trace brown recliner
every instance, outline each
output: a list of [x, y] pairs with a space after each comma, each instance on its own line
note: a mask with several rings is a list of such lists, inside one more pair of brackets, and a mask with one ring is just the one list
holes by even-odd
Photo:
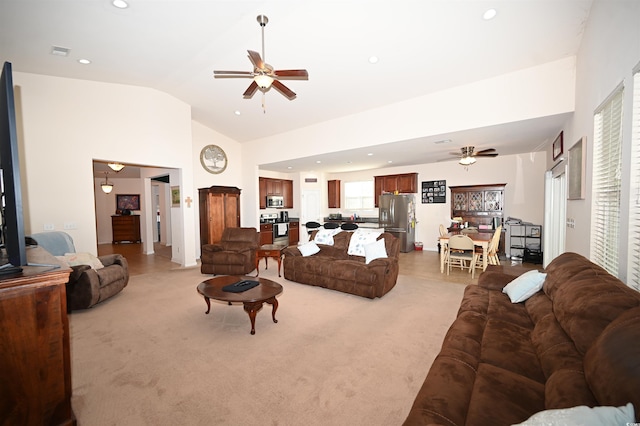
[[203, 245], [201, 251], [201, 273], [205, 274], [222, 275], [244, 275], [256, 269], [256, 251], [259, 247], [259, 234], [255, 228], [244, 228], [226, 228], [223, 232], [222, 238], [219, 243]]

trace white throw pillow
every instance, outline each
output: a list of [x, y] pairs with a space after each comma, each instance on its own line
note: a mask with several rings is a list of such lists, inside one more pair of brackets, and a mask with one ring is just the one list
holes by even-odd
[[526, 300], [542, 288], [546, 277], [546, 273], [542, 273], [536, 270], [531, 270], [519, 276], [509, 283], [503, 288], [502, 292], [507, 294], [512, 302], [513, 303], [518, 303]]
[[365, 230], [358, 229], [353, 232], [351, 237], [347, 253], [350, 255], [365, 256], [364, 246], [371, 243], [375, 242], [380, 235], [382, 234], [382, 230], [367, 231]]
[[87, 265], [94, 269], [100, 269], [105, 267], [98, 258], [93, 255], [89, 253], [65, 253], [64, 258], [70, 266]]
[[555, 409], [543, 411], [535, 414], [525, 421], [519, 424], [521, 426], [545, 426], [552, 425], [575, 426], [605, 426], [609, 425], [614, 426], [636, 424], [633, 404], [629, 402], [626, 406], [616, 407], [607, 406], [605, 407], [594, 407], [580, 406], [564, 409]]
[[368, 264], [372, 261], [376, 259], [382, 258], [386, 258], [388, 257], [385, 246], [385, 239], [381, 239], [369, 244], [364, 246], [366, 261], [365, 263]]
[[303, 257], [311, 256], [312, 255], [317, 253], [321, 250], [320, 249], [314, 241], [310, 241], [297, 247], [298, 249], [301, 253]]
[[315, 236], [314, 241], [318, 244], [330, 245], [334, 245], [333, 236], [341, 231], [341, 229], [319, 229]]

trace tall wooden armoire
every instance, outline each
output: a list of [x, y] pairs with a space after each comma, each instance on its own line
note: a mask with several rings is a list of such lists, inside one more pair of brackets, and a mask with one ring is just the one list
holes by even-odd
[[216, 243], [220, 241], [225, 228], [230, 227], [240, 227], [240, 195], [241, 191], [238, 187], [212, 186], [208, 188], [199, 188], [200, 235], [201, 245]]

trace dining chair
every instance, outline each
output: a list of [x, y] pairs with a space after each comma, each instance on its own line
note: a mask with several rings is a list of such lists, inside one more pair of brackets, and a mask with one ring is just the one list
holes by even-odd
[[[446, 260], [447, 266], [447, 275], [450, 275], [451, 266], [454, 264], [462, 269], [468, 268], [472, 274], [472, 278], [475, 278], [475, 265], [477, 256], [474, 250], [474, 244], [472, 239], [466, 235], [458, 234], [450, 237], [448, 242], [449, 252], [448, 256]], [[467, 261], [469, 262], [467, 267]]]
[[[492, 265], [500, 265], [500, 262], [498, 254], [501, 235], [502, 230], [502, 226], [499, 226], [495, 231], [487, 249], [487, 264]], [[483, 253], [482, 249], [477, 247], [476, 250], [476, 260], [474, 266], [476, 268], [483, 268]]]
[[[447, 230], [443, 224], [439, 224], [439, 231], [440, 237], [444, 236], [447, 234]], [[443, 255], [446, 263], [448, 257], [448, 253], [449, 249], [447, 244], [444, 247], [444, 252], [440, 254]], [[440, 239], [438, 239], [438, 245], [440, 248]], [[438, 251], [442, 252], [442, 249]]]

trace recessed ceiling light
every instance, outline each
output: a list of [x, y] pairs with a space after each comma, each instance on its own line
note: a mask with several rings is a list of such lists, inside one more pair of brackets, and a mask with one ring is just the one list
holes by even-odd
[[288, 166], [287, 169], [293, 169], [293, 167], [292, 166]]
[[393, 160], [389, 160], [386, 162], [390, 163], [393, 163]]
[[238, 110], [234, 111], [234, 114], [238, 116], [242, 115], [240, 114], [242, 113]]
[[317, 159], [316, 164], [320, 164], [321, 162], [322, 161], [318, 160]]
[[369, 153], [366, 155], [370, 156], [373, 156], [373, 153]]
[[127, 8], [129, 6], [127, 2], [124, 0], [113, 0], [112, 3], [112, 5], [118, 8], [123, 9]]
[[488, 20], [490, 20], [494, 18], [497, 14], [497, 13], [496, 9], [488, 9], [483, 15], [483, 19]]
[[376, 64], [378, 61], [379, 60], [377, 56], [370, 56], [368, 60], [370, 64]]
[[78, 61], [80, 64], [87, 65], [91, 63], [91, 61], [87, 59], [79, 59]]

